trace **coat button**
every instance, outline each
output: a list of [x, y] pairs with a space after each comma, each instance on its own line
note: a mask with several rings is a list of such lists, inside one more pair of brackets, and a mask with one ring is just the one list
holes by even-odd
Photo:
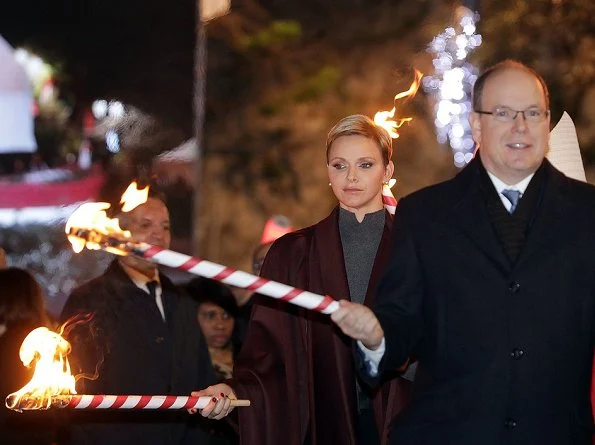
[[162, 343], [165, 339], [163, 338], [165, 337], [160, 336], [156, 337], [155, 342], [158, 344]]
[[505, 427], [509, 429], [513, 429], [517, 427], [518, 423], [515, 419], [509, 418], [505, 420], [504, 425]]
[[518, 348], [513, 348], [510, 353], [510, 357], [515, 360], [518, 360], [523, 357], [524, 353], [524, 352], [522, 349]]
[[514, 294], [519, 292], [520, 288], [520, 284], [516, 281], [509, 284], [509, 291]]

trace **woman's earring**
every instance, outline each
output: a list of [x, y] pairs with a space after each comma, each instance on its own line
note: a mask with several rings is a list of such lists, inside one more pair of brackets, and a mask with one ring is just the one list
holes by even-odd
[[332, 186], [331, 182], [329, 182], [328, 185], [331, 186]]

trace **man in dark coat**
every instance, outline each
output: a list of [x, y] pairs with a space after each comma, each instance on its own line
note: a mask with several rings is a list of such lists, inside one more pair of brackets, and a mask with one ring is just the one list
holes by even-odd
[[[68, 299], [62, 313], [63, 321], [79, 316], [91, 315], [91, 322], [77, 323], [66, 333], [72, 344], [72, 358], [73, 372], [94, 376], [91, 380], [83, 379], [77, 382], [77, 392], [86, 394], [187, 395], [195, 388], [214, 383], [214, 377], [207, 349], [196, 320], [197, 306], [189, 297], [182, 294], [152, 263], [133, 256], [116, 258], [103, 275], [76, 289]], [[124, 411], [102, 412], [84, 412], [74, 417], [70, 437], [71, 444], [139, 444], [148, 445], [207, 444], [207, 439], [199, 425], [201, 418], [182, 411]], [[164, 202], [156, 196], [150, 196], [147, 202], [121, 217], [121, 225], [129, 230], [135, 240], [167, 248], [170, 242], [169, 215]]]
[[393, 228], [392, 254], [378, 289], [374, 313], [362, 306], [346, 303], [331, 317], [347, 334], [360, 341], [363, 356], [361, 374], [370, 379], [403, 363], [413, 353], [419, 358], [413, 400], [395, 424], [391, 438], [397, 445], [497, 445], [590, 445], [592, 422], [589, 394], [595, 327], [595, 187], [565, 177], [544, 159], [549, 138], [549, 104], [546, 84], [536, 72], [517, 62], [505, 61], [487, 70], [475, 83], [472, 131], [480, 150], [473, 161], [452, 180], [423, 190], [400, 200]]

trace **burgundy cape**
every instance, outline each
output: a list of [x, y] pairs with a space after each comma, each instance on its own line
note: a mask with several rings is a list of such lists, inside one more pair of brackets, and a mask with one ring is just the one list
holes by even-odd
[[[357, 443], [357, 408], [353, 343], [332, 322], [329, 316], [305, 310], [289, 304], [257, 295], [246, 340], [234, 366], [234, 378], [232, 384], [239, 398], [246, 398], [252, 401], [251, 407], [238, 410], [241, 443], [245, 445], [302, 445], [309, 431], [311, 445], [345, 445]], [[286, 235], [275, 242], [266, 258], [262, 271], [264, 277], [337, 299], [350, 297], [338, 225], [338, 206], [328, 217], [315, 225]], [[396, 373], [393, 377], [374, 390], [370, 390], [379, 436], [383, 445], [387, 443], [391, 421], [409, 399], [411, 383], [399, 377]], [[383, 236], [376, 257], [365, 302], [368, 306], [372, 303], [374, 284], [379, 277], [390, 250], [388, 240], [392, 219], [387, 213]]]

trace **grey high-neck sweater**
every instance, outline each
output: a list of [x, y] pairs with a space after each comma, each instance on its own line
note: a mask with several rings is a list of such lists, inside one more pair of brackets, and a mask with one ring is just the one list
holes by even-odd
[[[348, 283], [351, 301], [362, 304], [364, 303], [371, 274], [378, 247], [383, 233], [385, 222], [385, 209], [366, 214], [362, 222], [358, 222], [354, 214], [340, 207], [339, 220], [339, 228]], [[358, 407], [358, 412], [371, 408], [371, 402], [369, 398], [362, 390], [358, 381], [356, 379], [356, 387]]]
[[339, 220], [339, 228], [347, 276], [351, 301], [363, 304], [377, 251], [383, 233], [385, 222], [385, 209], [366, 214], [361, 223], [357, 221], [355, 214], [340, 207]]

